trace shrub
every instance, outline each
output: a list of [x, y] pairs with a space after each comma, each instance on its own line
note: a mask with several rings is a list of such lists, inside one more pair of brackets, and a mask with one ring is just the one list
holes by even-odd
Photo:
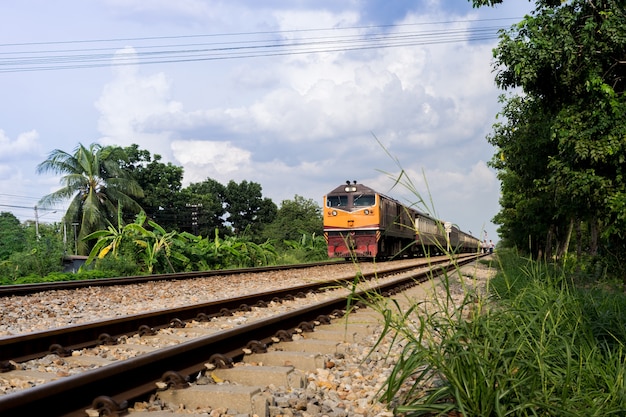
[[404, 312], [398, 303], [389, 305], [369, 302], [384, 316], [387, 330], [381, 338], [390, 333], [404, 346], [397, 362], [381, 393], [383, 400], [398, 404], [394, 411], [407, 416], [434, 415], [497, 416], [579, 416], [582, 409], [587, 416], [621, 415], [626, 407], [626, 352], [623, 347], [626, 335], [623, 326], [626, 302], [623, 294], [608, 295], [601, 290], [581, 291], [573, 286], [570, 280], [551, 266], [505, 255], [498, 276], [492, 280], [493, 297], [489, 298], [466, 288], [460, 301], [454, 299], [453, 279], [446, 275], [441, 280], [443, 294], [433, 300], [434, 306], [424, 302], [415, 303]]

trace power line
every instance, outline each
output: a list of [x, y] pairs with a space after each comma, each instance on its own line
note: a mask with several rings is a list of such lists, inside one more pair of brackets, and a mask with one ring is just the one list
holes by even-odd
[[[505, 26], [482, 26], [463, 28], [445, 27], [441, 29], [422, 30], [425, 26], [510, 20], [519, 18], [502, 18], [467, 21], [456, 21], [413, 24], [335, 28], [307, 29], [284, 31], [248, 32], [217, 34], [84, 40], [0, 44], [0, 72], [18, 72], [60, 70], [114, 66], [158, 64], [252, 58], [307, 54], [344, 52], [366, 50], [494, 40]], [[136, 43], [133, 54], [120, 53], [120, 47], [105, 45], [120, 41]], [[92, 48], [40, 48], [50, 46], [94, 44]], [[170, 41], [174, 42], [155, 44], [143, 44], [155, 41]], [[189, 39], [207, 40], [203, 42], [188, 43]], [[27, 48], [22, 50], [5, 51], [14, 47]]]
[[518, 21], [522, 17], [504, 17], [500, 18], [480, 19], [467, 19], [432, 22], [409, 23], [401, 24], [375, 25], [354, 26], [323, 28], [311, 28], [284, 30], [266, 31], [257, 31], [207, 34], [165, 36], [113, 38], [82, 40], [48, 41], [29, 42], [13, 43], [0, 43], [0, 47], [17, 46], [51, 45], [62, 44], [93, 43], [121, 42], [134, 41], [132, 42], [151, 40], [185, 39], [194, 38], [209, 38], [227, 36], [233, 37], [242, 36], [265, 35], [279, 35], [293, 33], [320, 32], [336, 31], [385, 29], [422, 26], [431, 26], [462, 23], [472, 23], [502, 21]]

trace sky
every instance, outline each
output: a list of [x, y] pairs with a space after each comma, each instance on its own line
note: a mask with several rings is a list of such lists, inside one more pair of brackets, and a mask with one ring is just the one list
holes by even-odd
[[[492, 219], [499, 210], [500, 185], [494, 170], [486, 165], [496, 151], [487, 141], [500, 107], [491, 50], [497, 45], [497, 29], [510, 27], [532, 10], [532, 2], [509, 0], [494, 8], [472, 9], [470, 1], [458, 0], [102, 0], [22, 0], [0, 4], [0, 211], [9, 211], [23, 221], [34, 219], [39, 198], [61, 188], [60, 177], [51, 173], [37, 174], [37, 167], [56, 148], [72, 154], [78, 144], [137, 145], [184, 169], [184, 186], [211, 178], [225, 185], [231, 180], [256, 182], [277, 205], [298, 195], [322, 204], [322, 196], [347, 180], [355, 180], [405, 203], [427, 202], [416, 206], [477, 236], [499, 240]], [[37, 208], [39, 222], [61, 221], [65, 206]], [[394, 183], [402, 170], [415, 189]]]

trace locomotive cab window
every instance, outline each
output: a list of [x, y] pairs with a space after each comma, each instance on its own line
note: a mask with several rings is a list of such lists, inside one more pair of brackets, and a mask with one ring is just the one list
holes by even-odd
[[362, 194], [358, 196], [354, 196], [353, 206], [357, 207], [366, 207], [375, 205], [375, 195], [367, 194]]
[[346, 207], [348, 204], [348, 196], [346, 195], [340, 195], [338, 196], [328, 196], [327, 199], [326, 203], [327, 207]]

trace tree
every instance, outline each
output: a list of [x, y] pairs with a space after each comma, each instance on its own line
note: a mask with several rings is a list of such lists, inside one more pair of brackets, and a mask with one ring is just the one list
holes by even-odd
[[19, 219], [9, 212], [0, 212], [0, 261], [8, 259], [11, 254], [23, 251], [26, 247], [26, 234], [24, 229], [21, 225]]
[[262, 197], [262, 188], [259, 184], [245, 180], [238, 184], [232, 180], [226, 185], [225, 192], [226, 210], [228, 213], [227, 221], [230, 222], [236, 234], [239, 235], [246, 234], [253, 239], [258, 238], [265, 224], [271, 223], [274, 219], [278, 209], [271, 199]]
[[0, 214], [0, 275], [2, 279], [13, 281], [29, 275], [42, 277], [52, 272], [56, 272], [62, 270], [63, 244], [58, 224], [50, 225], [45, 224], [39, 225], [38, 234], [34, 222], [30, 221], [20, 224], [19, 220], [11, 213], [4, 212]]
[[284, 241], [301, 241], [303, 235], [314, 236], [323, 236], [323, 222], [321, 208], [314, 200], [295, 195], [293, 200], [283, 200], [277, 212], [276, 217], [273, 222], [266, 226], [263, 233], [263, 236], [276, 242], [279, 246], [284, 245]]
[[[138, 145], [134, 144], [123, 149], [128, 157], [128, 161], [120, 161], [120, 165], [129, 172], [142, 189], [144, 196], [137, 198], [137, 202], [146, 213], [149, 218], [168, 229], [180, 230], [181, 225], [186, 223], [186, 219], [180, 209], [180, 195], [184, 171], [182, 167], [176, 166], [170, 163], [161, 163], [161, 156], [157, 154], [151, 155], [149, 151], [139, 149]], [[132, 216], [137, 213], [131, 213], [123, 217], [126, 222], [131, 222]]]
[[57, 149], [50, 153], [48, 159], [37, 166], [38, 173], [52, 172], [56, 174], [63, 174], [61, 178], [62, 188], [51, 194], [45, 196], [37, 203], [44, 207], [66, 200], [72, 199], [63, 220], [69, 229], [72, 223], [77, 223], [80, 227], [77, 244], [79, 254], [87, 254], [89, 250], [88, 245], [83, 238], [94, 231], [106, 228], [108, 223], [113, 221], [116, 217], [118, 203], [126, 210], [138, 212], [140, 207], [134, 198], [143, 196], [143, 192], [140, 186], [131, 177], [128, 171], [122, 168], [119, 161], [128, 160], [123, 148], [110, 146], [104, 147], [97, 144], [92, 144], [87, 148], [79, 143], [73, 154]]
[[226, 236], [232, 234], [231, 230], [225, 225], [226, 209], [226, 188], [219, 182], [208, 177], [207, 179], [199, 183], [192, 183], [183, 190], [180, 201], [180, 211], [186, 213], [187, 222], [186, 227], [181, 229], [196, 235], [207, 236], [213, 236], [217, 228], [219, 235]]
[[494, 125], [494, 133], [488, 137], [488, 141], [497, 148], [499, 153], [492, 158], [489, 165], [497, 169], [502, 191], [500, 202], [502, 210], [494, 219], [494, 223], [502, 225], [499, 229], [500, 234], [509, 245], [526, 249], [535, 256], [542, 254], [549, 256], [550, 250], [551, 233], [562, 230], [563, 216], [559, 213], [558, 204], [553, 193], [538, 184], [538, 180], [550, 176], [548, 165], [551, 156], [556, 152], [554, 143], [551, 139], [550, 130], [551, 117], [548, 110], [544, 109], [541, 102], [527, 97], [516, 96], [510, 98], [502, 97], [505, 106], [499, 115], [506, 121]]
[[[569, 237], [573, 226], [583, 222], [590, 233], [588, 253], [595, 254], [597, 236], [624, 246], [626, 221], [623, 209], [626, 205], [626, 182], [624, 176], [626, 153], [626, 125], [622, 122], [626, 109], [626, 16], [622, 0], [575, 0], [566, 2], [548, 0], [537, 1], [534, 13], [501, 34], [499, 46], [494, 51], [497, 85], [504, 89], [522, 88], [523, 98], [514, 96], [508, 101], [521, 100], [531, 104], [520, 111], [516, 118], [496, 127], [496, 133], [492, 138], [498, 148], [495, 160], [503, 153], [506, 159], [505, 169], [520, 175], [514, 168], [514, 150], [528, 148], [525, 142], [536, 141], [546, 146], [538, 153], [542, 166], [530, 181], [516, 184], [526, 187], [519, 195], [533, 191], [543, 194], [543, 200], [555, 202], [547, 208], [552, 210], [553, 220], [545, 225], [546, 245], [556, 225], [568, 231], [562, 234]], [[501, 147], [504, 128], [510, 131], [531, 126], [539, 111], [543, 112], [541, 137], [524, 134], [508, 135], [513, 140]], [[502, 2], [497, 0], [473, 0], [474, 6], [492, 5]], [[538, 205], [530, 215], [541, 217], [546, 208]], [[503, 188], [503, 199], [514, 201], [507, 194], [515, 191]], [[498, 221], [507, 221], [510, 217], [501, 212]], [[560, 244], [560, 253], [568, 247], [565, 242]]]

